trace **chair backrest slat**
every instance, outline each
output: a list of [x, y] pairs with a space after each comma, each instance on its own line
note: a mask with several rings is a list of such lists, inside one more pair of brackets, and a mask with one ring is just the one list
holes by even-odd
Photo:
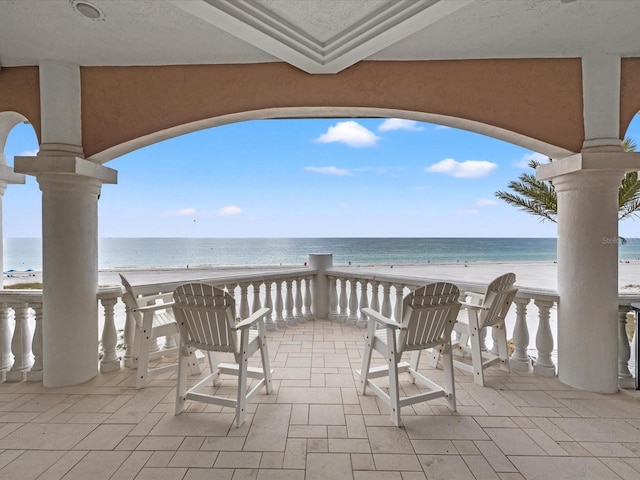
[[399, 345], [400, 350], [415, 350], [428, 348], [448, 342], [460, 308], [459, 298], [459, 289], [453, 284], [446, 282], [437, 282], [420, 288], [409, 293], [403, 300], [403, 329], [400, 334]]
[[235, 328], [235, 302], [232, 296], [223, 290], [207, 284], [197, 283], [190, 283], [179, 286], [174, 293], [174, 302], [173, 309], [185, 344], [191, 346], [203, 349], [234, 352], [236, 351], [237, 336]]
[[515, 295], [517, 289], [513, 286], [516, 280], [515, 273], [507, 273], [497, 278], [489, 284], [486, 290], [484, 299], [483, 306], [488, 307], [487, 310], [482, 310], [478, 318], [480, 328], [489, 327], [494, 325], [502, 321], [506, 315]]

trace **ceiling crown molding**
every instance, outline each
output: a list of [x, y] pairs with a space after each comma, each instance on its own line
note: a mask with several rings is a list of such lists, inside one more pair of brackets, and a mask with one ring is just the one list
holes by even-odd
[[[287, 12], [277, 12], [277, 2], [265, 0], [203, 0], [191, 1], [169, 0], [173, 5], [278, 58], [308, 73], [321, 74], [336, 73], [425, 28], [473, 2], [473, 0], [411, 0], [345, 1], [327, 0], [323, 2], [299, 2], [305, 7], [304, 16], [293, 14], [287, 19]], [[337, 27], [327, 32], [330, 26], [326, 16], [341, 17]], [[326, 37], [321, 39], [314, 31], [314, 26], [322, 26]]]

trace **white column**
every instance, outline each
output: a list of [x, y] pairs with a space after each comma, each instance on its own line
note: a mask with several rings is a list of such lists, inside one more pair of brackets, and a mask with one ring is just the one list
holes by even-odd
[[558, 291], [560, 298], [558, 309], [558, 378], [562, 382], [580, 389], [603, 393], [617, 392], [618, 347], [617, 342], [618, 276], [618, 191], [624, 172], [640, 170], [640, 159], [637, 153], [623, 153], [621, 146], [619, 121], [620, 89], [620, 58], [612, 55], [596, 55], [582, 58], [583, 114], [585, 136], [582, 152], [537, 168], [538, 179], [551, 180], [557, 193], [558, 206]]

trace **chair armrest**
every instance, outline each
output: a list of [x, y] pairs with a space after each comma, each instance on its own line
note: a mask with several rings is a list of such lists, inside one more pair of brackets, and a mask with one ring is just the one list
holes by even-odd
[[478, 310], [488, 310], [488, 307], [464, 301], [459, 301], [460, 305], [467, 308]]
[[466, 297], [470, 297], [470, 302], [478, 304], [482, 304], [484, 302], [485, 298], [485, 294], [483, 293], [474, 292], [470, 291], [463, 292]]
[[370, 318], [386, 326], [393, 327], [398, 329], [402, 329], [403, 327], [402, 325], [391, 319], [384, 316], [379, 312], [370, 308], [363, 308], [361, 311]]
[[166, 309], [171, 308], [174, 303], [173, 301], [170, 302], [145, 306], [134, 309], [131, 311], [144, 313], [147, 312], [152, 312]]
[[247, 328], [254, 324], [263, 317], [271, 311], [269, 308], [263, 307], [258, 310], [245, 319], [235, 325], [235, 329], [240, 329]]

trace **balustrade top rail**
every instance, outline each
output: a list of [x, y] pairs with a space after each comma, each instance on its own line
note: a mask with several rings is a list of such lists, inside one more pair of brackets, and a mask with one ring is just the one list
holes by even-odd
[[[384, 274], [365, 272], [355, 272], [348, 269], [333, 268], [326, 271], [327, 276], [334, 277], [340, 277], [350, 279], [360, 279], [382, 283], [399, 284], [412, 288], [416, 288], [428, 283], [442, 281], [442, 279], [434, 278], [399, 275]], [[526, 298], [536, 300], [545, 300], [557, 303], [559, 299], [558, 291], [547, 289], [521, 287], [516, 284], [519, 290], [516, 298]], [[468, 291], [482, 291], [487, 287], [487, 283], [469, 282], [452, 279], [448, 281], [456, 284], [461, 292]], [[640, 293], [633, 297], [629, 295], [629, 298], [640, 299]], [[629, 303], [632, 301], [640, 301], [640, 300], [630, 300]]]

